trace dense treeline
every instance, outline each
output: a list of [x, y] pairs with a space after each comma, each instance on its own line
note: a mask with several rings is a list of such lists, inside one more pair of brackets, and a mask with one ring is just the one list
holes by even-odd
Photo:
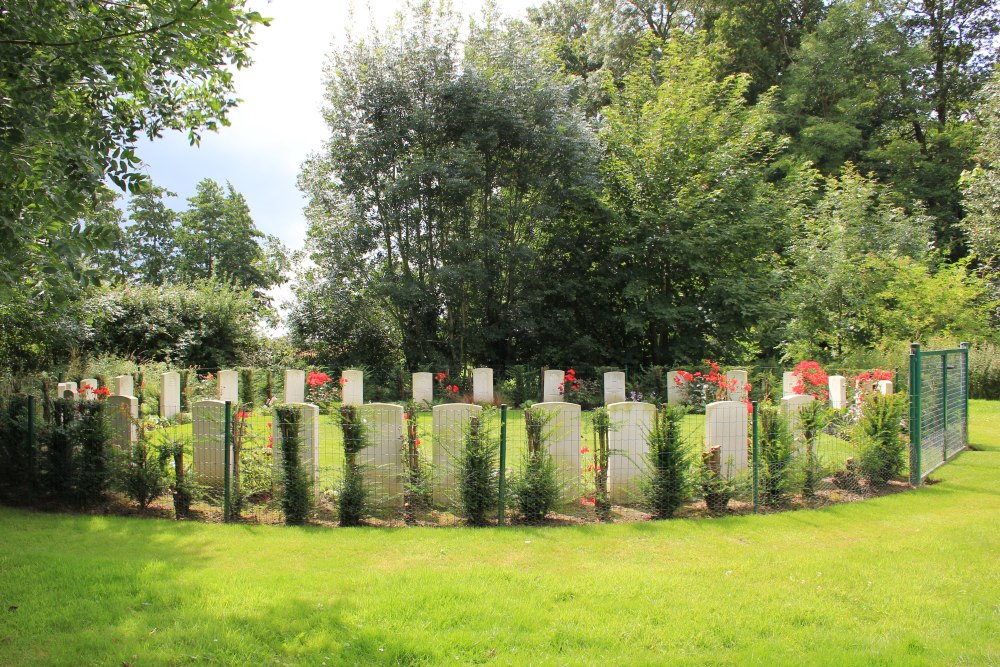
[[[691, 364], [707, 357], [730, 363], [811, 357], [849, 367], [906, 341], [942, 338], [995, 342], [1000, 315], [1000, 138], [1000, 75], [996, 70], [1000, 9], [988, 0], [666, 0], [547, 0], [516, 21], [490, 10], [470, 23], [437, 3], [415, 1], [386, 32], [352, 39], [332, 55], [327, 72], [327, 139], [302, 167], [300, 186], [308, 198], [307, 260], [299, 263], [287, 343], [269, 345], [259, 331], [275, 317], [267, 294], [284, 280], [291, 258], [276, 240], [258, 231], [244, 198], [233, 187], [202, 180], [184, 212], [170, 210], [168, 193], [144, 178], [133, 150], [141, 133], [155, 139], [166, 127], [198, 133], [224, 124], [233, 104], [231, 68], [248, 65], [253, 29], [267, 21], [238, 0], [62, 3], [16, 0], [0, 27], [0, 127], [0, 360], [9, 370], [53, 368], [95, 353], [208, 368], [275, 358], [332, 367], [408, 368], [578, 364], [628, 366]], [[106, 182], [132, 195], [124, 212]]]
[[739, 363], [788, 355], [846, 362], [868, 350], [937, 335], [979, 341], [992, 338], [996, 314], [996, 142], [997, 86], [995, 40], [1000, 30], [1000, 9], [979, 0], [708, 1], [548, 0], [519, 22], [488, 12], [471, 23], [463, 41], [461, 17], [421, 1], [384, 34], [364, 35], [333, 54], [327, 74], [327, 120], [331, 136], [303, 167], [299, 183], [308, 196], [310, 268], [300, 277], [291, 324], [293, 343], [329, 365], [506, 366], [517, 363], [672, 364], [712, 357]]

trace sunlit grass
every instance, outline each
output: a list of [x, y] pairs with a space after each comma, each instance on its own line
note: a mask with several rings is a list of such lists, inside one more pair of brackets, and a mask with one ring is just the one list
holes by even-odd
[[936, 485], [860, 503], [775, 515], [563, 528], [445, 529], [329, 529], [203, 524], [122, 518], [54, 515], [0, 509], [0, 665], [359, 664], [513, 664], [886, 665], [997, 664], [1000, 660], [1000, 579], [995, 568], [1000, 547], [1000, 403], [973, 402], [971, 440], [981, 451], [967, 452], [935, 473]]

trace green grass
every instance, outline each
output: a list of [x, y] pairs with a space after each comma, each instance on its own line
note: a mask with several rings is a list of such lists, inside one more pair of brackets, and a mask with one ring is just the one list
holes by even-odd
[[51, 515], [0, 508], [0, 665], [370, 664], [522, 664], [887, 665], [1000, 664], [1000, 527], [1000, 403], [972, 403], [972, 443], [977, 447], [935, 473], [938, 484], [861, 503], [773, 515], [550, 529], [331, 529], [199, 524], [123, 518]]

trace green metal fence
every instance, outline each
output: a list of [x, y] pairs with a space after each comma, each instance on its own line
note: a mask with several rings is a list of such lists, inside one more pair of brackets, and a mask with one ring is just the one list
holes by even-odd
[[969, 345], [963, 342], [958, 349], [925, 351], [917, 344], [911, 345], [909, 369], [910, 427], [910, 482], [915, 485], [920, 484], [929, 474], [964, 450], [968, 444]]

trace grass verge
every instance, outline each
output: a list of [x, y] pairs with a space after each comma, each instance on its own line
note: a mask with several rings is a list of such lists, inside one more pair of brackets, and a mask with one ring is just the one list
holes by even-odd
[[299, 529], [40, 514], [0, 508], [0, 665], [370, 664], [732, 664], [927, 665], [1000, 663], [1000, 578], [996, 565], [1000, 544], [1000, 403], [972, 402], [971, 442], [977, 446], [934, 474], [939, 483], [911, 492], [859, 503], [766, 516], [547, 529]]

